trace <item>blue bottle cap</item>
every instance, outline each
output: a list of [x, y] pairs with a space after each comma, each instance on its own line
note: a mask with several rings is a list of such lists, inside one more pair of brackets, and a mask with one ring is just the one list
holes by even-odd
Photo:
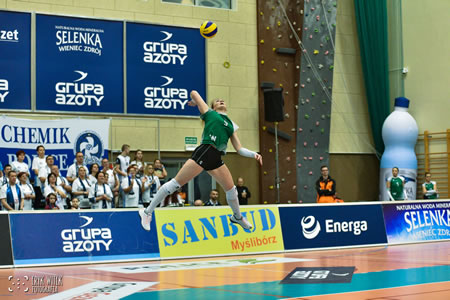
[[395, 98], [395, 105], [393, 106], [397, 107], [400, 107], [409, 108], [409, 104], [410, 100], [404, 97], [399, 97]]

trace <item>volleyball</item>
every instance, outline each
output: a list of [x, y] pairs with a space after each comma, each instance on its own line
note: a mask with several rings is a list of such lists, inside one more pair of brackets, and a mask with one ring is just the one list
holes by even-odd
[[217, 33], [218, 29], [216, 24], [214, 22], [210, 21], [204, 21], [200, 27], [200, 34], [205, 38], [210, 38], [214, 37]]

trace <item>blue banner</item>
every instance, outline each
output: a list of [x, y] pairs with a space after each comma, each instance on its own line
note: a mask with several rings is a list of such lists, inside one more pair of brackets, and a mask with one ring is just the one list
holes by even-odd
[[205, 39], [199, 34], [198, 29], [181, 28], [155, 25], [132, 23], [126, 23], [127, 64], [127, 112], [135, 114], [167, 115], [180, 116], [199, 116], [198, 108], [186, 105], [190, 98], [189, 94], [191, 90], [197, 90], [206, 100], [206, 84]]
[[410, 243], [429, 241], [445, 240], [450, 239], [450, 201], [420, 202], [416, 201], [407, 203], [401, 202], [397, 202], [390, 204], [384, 204], [383, 209], [387, 235], [389, 244]]
[[137, 211], [113, 211], [97, 212], [77, 211], [32, 213], [11, 213], [10, 218], [13, 252], [15, 265], [63, 263], [118, 260], [159, 258], [159, 251], [155, 224], [153, 220], [150, 232], [145, 231], [140, 225], [140, 220]]
[[36, 19], [36, 110], [89, 112], [104, 113], [123, 113], [123, 22], [43, 15], [37, 14]]
[[31, 15], [28, 13], [24, 13], [0, 11], [0, 109], [31, 109], [30, 79], [31, 41], [30, 37], [31, 27]]
[[383, 244], [387, 243], [382, 211], [381, 205], [318, 205], [314, 206], [283, 206], [279, 208], [285, 249], [288, 250], [332, 247]]

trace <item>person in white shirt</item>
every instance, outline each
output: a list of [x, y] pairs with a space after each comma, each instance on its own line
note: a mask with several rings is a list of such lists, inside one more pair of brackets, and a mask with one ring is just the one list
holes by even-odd
[[[41, 183], [41, 190], [43, 191], [45, 188], [45, 183], [49, 174], [51, 173], [51, 168], [54, 164], [54, 159], [52, 155], [48, 155], [46, 158], [46, 166], [45, 166], [39, 170], [39, 179]], [[43, 196], [47, 197], [46, 195]]]
[[89, 198], [92, 204], [90, 208], [97, 209], [111, 209], [112, 207], [113, 194], [110, 187], [106, 182], [105, 173], [99, 172], [97, 175], [97, 182], [92, 185], [89, 191]]
[[17, 172], [17, 174], [23, 172], [27, 173], [29, 175], [30, 173], [28, 164], [24, 162], [25, 157], [25, 153], [23, 150], [19, 150], [16, 152], [16, 156], [17, 160], [12, 162], [11, 164], [12, 170], [13, 170]]
[[46, 160], [45, 151], [45, 147], [42, 145], [40, 145], [36, 147], [37, 156], [35, 156], [32, 162], [32, 171], [30, 179], [34, 180], [34, 184], [36, 196], [35, 203], [35, 208], [39, 208], [39, 206], [43, 204], [44, 197], [43, 194], [43, 187], [41, 190], [41, 182], [39, 178], [39, 170], [47, 165]]
[[95, 184], [97, 181], [97, 175], [100, 171], [99, 165], [97, 163], [93, 163], [90, 167], [90, 173], [88, 177], [88, 181], [89, 180], [91, 184]]
[[[121, 154], [117, 157], [115, 164], [114, 170], [115, 170], [118, 177], [120, 183], [122, 183], [123, 179], [127, 177], [127, 172], [128, 168], [130, 165], [130, 157], [128, 156], [130, 152], [130, 146], [126, 144], [123, 144], [121, 150], [122, 150]], [[121, 207], [125, 207], [123, 203], [125, 196], [125, 195], [120, 184], [120, 189], [119, 206]]]
[[112, 174], [113, 178], [113, 182], [111, 183], [110, 179], [109, 174], [108, 172], [101, 172], [105, 173], [105, 182], [109, 185], [111, 190], [112, 190], [113, 196], [113, 201], [114, 207], [119, 207], [118, 198], [120, 186], [120, 183], [117, 176], [113, 170]]
[[17, 173], [11, 170], [8, 175], [9, 183], [3, 185], [0, 190], [0, 202], [1, 200], [3, 210], [19, 210], [23, 202], [24, 196], [17, 182]]
[[82, 152], [77, 152], [76, 155], [75, 161], [68, 169], [66, 176], [67, 180], [72, 184], [79, 176], [79, 168], [84, 167], [86, 172], [86, 176], [90, 175], [87, 168], [84, 164], [84, 156]]
[[44, 196], [46, 197], [50, 194], [55, 194], [57, 198], [56, 202], [56, 206], [61, 210], [63, 210], [67, 200], [67, 195], [64, 190], [61, 186], [56, 184], [57, 180], [56, 174], [50, 173], [47, 178], [48, 182], [48, 184], [44, 189]]
[[123, 203], [123, 207], [128, 208], [135, 208], [139, 207], [141, 197], [142, 189], [142, 184], [140, 180], [136, 176], [136, 169], [133, 165], [127, 168], [128, 176], [123, 179], [121, 185], [125, 195]]
[[86, 167], [81, 166], [78, 170], [78, 176], [73, 182], [72, 187], [72, 191], [73, 197], [79, 198], [78, 199], [80, 203], [79, 205], [81, 209], [86, 209], [91, 207], [91, 204], [89, 200], [89, 190], [91, 186], [91, 185], [86, 175], [87, 171]]
[[[51, 173], [55, 174], [57, 178], [56, 181], [56, 185], [61, 186], [64, 190], [66, 194], [68, 197], [68, 199], [71, 192], [72, 192], [72, 188], [67, 179], [61, 175], [59, 171], [59, 167], [57, 165], [53, 165], [51, 168]], [[46, 186], [48, 183], [48, 181], [46, 181], [45, 184]]]
[[28, 173], [24, 172], [20, 172], [18, 175], [19, 181], [20, 182], [19, 186], [24, 196], [24, 199], [21, 205], [20, 209], [23, 210], [32, 210], [33, 208], [33, 202], [36, 196], [33, 187], [29, 182], [28, 177]]
[[143, 154], [142, 150], [138, 149], [135, 154], [134, 160], [129, 164], [132, 165], [137, 165], [137, 172], [136, 176], [139, 178], [140, 178], [144, 175], [144, 171], [146, 164], [143, 160]]
[[8, 175], [11, 170], [11, 165], [7, 164], [4, 167], [3, 174], [1, 175], [4, 175], [0, 177], [0, 187], [10, 182], [9, 181]]
[[145, 177], [146, 182], [144, 183], [143, 184], [143, 197], [142, 195], [143, 203], [143, 207], [147, 207], [153, 199], [157, 191], [160, 187], [160, 183], [159, 179], [154, 173], [154, 168], [152, 164], [150, 164], [145, 167], [144, 175], [142, 178], [143, 181]]

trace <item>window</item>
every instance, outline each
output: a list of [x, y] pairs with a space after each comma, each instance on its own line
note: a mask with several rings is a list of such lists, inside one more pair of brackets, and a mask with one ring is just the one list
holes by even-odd
[[232, 4], [233, 0], [162, 0], [162, 2], [170, 3], [174, 3], [188, 5], [198, 6], [216, 8], [233, 9]]

